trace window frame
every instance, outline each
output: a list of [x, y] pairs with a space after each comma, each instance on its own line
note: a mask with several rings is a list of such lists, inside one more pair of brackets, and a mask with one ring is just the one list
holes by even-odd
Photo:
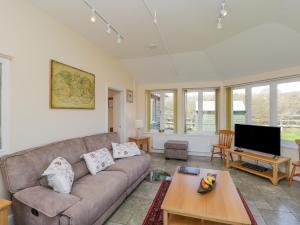
[[[300, 81], [300, 77], [295, 77], [291, 78], [284, 78], [276, 80], [265, 81], [259, 82], [254, 82], [250, 84], [240, 85], [239, 85], [232, 87], [231, 92], [231, 118], [233, 118], [233, 90], [240, 89], [245, 89], [245, 97], [246, 105], [245, 103], [246, 115], [246, 123], [248, 124], [252, 124], [252, 88], [255, 87], [264, 86], [269, 85], [269, 99], [270, 103], [269, 116], [270, 123], [269, 126], [278, 126], [278, 90], [277, 88], [279, 84], [295, 82], [299, 82]], [[287, 140], [281, 139], [281, 147], [286, 148], [296, 149], [298, 148], [294, 141]], [[234, 124], [232, 119], [231, 122], [231, 128], [234, 129]]]
[[[203, 114], [204, 116], [203, 109], [203, 92], [214, 92], [215, 94], [215, 103], [216, 105], [217, 98], [216, 93], [217, 95], [217, 88], [184, 88], [182, 89], [183, 97], [183, 122], [184, 134], [187, 135], [215, 135], [217, 131], [217, 128], [218, 127], [215, 127], [216, 130], [214, 131], [203, 131], [203, 124], [202, 122], [197, 125], [198, 126], [198, 130], [196, 131], [192, 131], [190, 132], [186, 131], [186, 105], [185, 92], [187, 91], [191, 91], [198, 92], [198, 112], [199, 110], [198, 117], [198, 121], [203, 120]], [[217, 112], [216, 111], [217, 109], [215, 108], [215, 116], [217, 116]], [[217, 124], [214, 125], [217, 126], [217, 125]]]
[[0, 101], [1, 107], [1, 138], [0, 155], [4, 154], [9, 150], [10, 132], [10, 89], [11, 91], [10, 84], [10, 60], [6, 58], [4, 58], [0, 56], [1, 72], [1, 85], [0, 89], [1, 93], [1, 97]]

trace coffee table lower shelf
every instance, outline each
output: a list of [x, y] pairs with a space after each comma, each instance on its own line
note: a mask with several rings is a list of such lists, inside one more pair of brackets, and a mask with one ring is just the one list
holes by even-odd
[[168, 225], [224, 225], [226, 224], [216, 222], [208, 221], [201, 220], [188, 217], [173, 214], [169, 214]]

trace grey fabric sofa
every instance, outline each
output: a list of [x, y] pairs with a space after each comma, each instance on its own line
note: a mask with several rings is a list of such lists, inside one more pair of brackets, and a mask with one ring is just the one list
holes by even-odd
[[[79, 158], [82, 154], [88, 152], [104, 147], [106, 147], [111, 150], [111, 142], [119, 142], [119, 138], [117, 134], [113, 133], [108, 133], [67, 140], [50, 144], [45, 146], [18, 152], [1, 158], [1, 171], [8, 190], [12, 196], [15, 225], [102, 225], [114, 211], [145, 177], [148, 174], [150, 166], [150, 156], [142, 152], [142, 155], [116, 160], [116, 163], [112, 166], [94, 176], [90, 175], [84, 161]], [[73, 184], [71, 194], [63, 194], [57, 193], [48, 187], [45, 178], [40, 177], [43, 171], [49, 166], [50, 162], [58, 156], [64, 157], [72, 165], [75, 175], [74, 183]]]

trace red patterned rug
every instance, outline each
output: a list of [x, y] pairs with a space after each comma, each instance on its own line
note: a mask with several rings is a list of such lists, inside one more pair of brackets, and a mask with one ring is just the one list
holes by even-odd
[[[167, 191], [170, 185], [171, 181], [162, 181], [161, 185], [152, 203], [151, 207], [150, 207], [146, 216], [144, 220], [143, 225], [163, 225], [163, 213], [161, 209], [161, 205], [163, 201]], [[238, 188], [237, 190], [252, 223], [252, 225], [257, 225], [257, 224], [253, 215], [250, 209], [242, 195]]]

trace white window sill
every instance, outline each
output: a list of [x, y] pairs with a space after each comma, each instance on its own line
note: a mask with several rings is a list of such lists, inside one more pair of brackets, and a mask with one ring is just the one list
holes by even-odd
[[164, 133], [166, 132], [162, 133], [153, 131], [147, 131], [149, 132], [144, 132], [144, 134], [152, 135], [156, 135], [173, 136], [192, 136], [190, 137], [197, 136], [201, 136], [214, 137], [217, 135], [213, 132], [205, 132], [189, 133]]

